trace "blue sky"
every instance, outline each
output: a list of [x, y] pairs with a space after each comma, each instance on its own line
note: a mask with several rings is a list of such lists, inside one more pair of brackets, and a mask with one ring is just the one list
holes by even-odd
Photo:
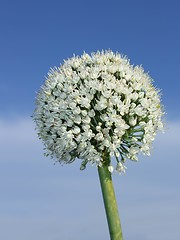
[[172, 0], [142, 1], [122, 1], [118, 0], [106, 1], [99, 0], [84, 1], [80, 0], [74, 1], [0, 1], [0, 27], [1, 31], [0, 44], [1, 91], [0, 98], [0, 196], [0, 239], [8, 240], [13, 239], [23, 240], [38, 239], [49, 240], [65, 239], [70, 240], [109, 239], [96, 167], [89, 167], [83, 172], [79, 171], [79, 162], [66, 166], [54, 165], [50, 159], [43, 157], [43, 147], [37, 138], [31, 116], [34, 109], [34, 102], [36, 93], [43, 82], [50, 67], [57, 66], [74, 53], [79, 54], [105, 49], [111, 49], [127, 55], [131, 60], [132, 64], [142, 64], [145, 69], [152, 77], [156, 86], [162, 90], [162, 99], [166, 112], [167, 129], [165, 134], [159, 134], [154, 145], [154, 149], [150, 158], [141, 157], [139, 163], [128, 162], [127, 175], [115, 175], [114, 180], [121, 219], [125, 240], [176, 240], [180, 238], [179, 224], [180, 212], [179, 170], [180, 126], [180, 113], [179, 109], [180, 97], [179, 91], [180, 87], [179, 69], [180, 43], [179, 15], [180, 7], [179, 1]]

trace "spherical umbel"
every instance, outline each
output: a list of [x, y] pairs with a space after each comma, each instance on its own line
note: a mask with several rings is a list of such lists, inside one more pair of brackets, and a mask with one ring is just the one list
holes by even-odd
[[81, 169], [85, 169], [87, 162], [101, 166], [103, 152], [109, 153], [116, 161], [116, 169], [120, 172], [124, 172], [126, 167], [124, 165], [125, 159], [137, 160], [140, 152], [149, 155], [151, 145], [158, 130], [163, 130], [162, 118], [163, 114], [160, 100], [159, 91], [152, 84], [152, 80], [148, 74], [144, 72], [143, 68], [139, 66], [133, 67], [127, 58], [111, 51], [103, 51], [90, 54], [85, 53], [81, 56], [75, 56], [65, 61], [60, 67], [51, 69], [45, 82], [38, 94], [36, 101], [36, 107], [33, 117], [36, 123], [39, 138], [43, 141], [47, 154], [57, 161], [64, 163], [70, 163], [77, 158], [82, 160]]

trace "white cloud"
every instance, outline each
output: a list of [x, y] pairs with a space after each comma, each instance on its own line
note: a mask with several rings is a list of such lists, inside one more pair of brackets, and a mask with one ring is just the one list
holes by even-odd
[[174, 122], [167, 122], [165, 129], [165, 133], [163, 134], [158, 134], [156, 141], [158, 144], [158, 146], [171, 147], [180, 147], [180, 122], [176, 121]]
[[[0, 145], [1, 150], [0, 173], [0, 185], [1, 199], [0, 210], [1, 214], [0, 221], [0, 225], [3, 226], [0, 235], [0, 239], [9, 239], [14, 238], [19, 240], [42, 239], [46, 240], [67, 239], [87, 239], [109, 239], [99, 182], [96, 168], [88, 166], [86, 171], [81, 172], [79, 169], [79, 162], [61, 168], [58, 164], [54, 166], [51, 160], [43, 157], [43, 147], [37, 137], [33, 127], [32, 119], [28, 119], [24, 118], [11, 122], [0, 121]], [[180, 198], [179, 185], [179, 162], [180, 122], [172, 122], [168, 124], [168, 129], [165, 134], [159, 134], [155, 143], [155, 149], [150, 158], [143, 158], [137, 163], [133, 163], [129, 161], [128, 166], [127, 174], [123, 176], [115, 175], [114, 178], [115, 187], [125, 239], [144, 240], [162, 240], [167, 239], [176, 240], [180, 238], [179, 227], [179, 217], [180, 213], [179, 202]]]
[[0, 153], [1, 151], [0, 161], [8, 161], [6, 160], [18, 161], [26, 159], [31, 158], [35, 152], [43, 154], [41, 149], [43, 149], [43, 148], [40, 141], [39, 141], [35, 132], [35, 127], [33, 122], [31, 118], [27, 118], [23, 117], [25, 118], [18, 118], [10, 120], [5, 120], [0, 119]]
[[35, 139], [34, 125], [32, 119], [30, 118], [20, 118], [16, 119], [12, 120], [14, 121], [5, 120], [1, 120], [0, 118], [0, 144], [6, 145], [19, 145], [32, 144]]

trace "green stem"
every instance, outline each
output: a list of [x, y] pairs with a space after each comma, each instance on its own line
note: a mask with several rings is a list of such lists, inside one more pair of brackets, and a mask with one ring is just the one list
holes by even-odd
[[117, 204], [112, 181], [111, 174], [108, 169], [108, 166], [110, 162], [110, 159], [109, 154], [105, 154], [103, 160], [104, 158], [104, 162], [102, 166], [103, 167], [98, 167], [99, 176], [100, 180], [102, 193], [103, 197], [104, 203], [107, 219], [108, 224], [109, 228], [110, 238], [112, 240], [123, 240], [122, 232], [121, 227]]

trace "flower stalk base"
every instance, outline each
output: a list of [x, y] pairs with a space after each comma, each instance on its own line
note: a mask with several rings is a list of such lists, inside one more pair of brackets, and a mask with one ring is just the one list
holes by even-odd
[[115, 194], [111, 176], [111, 174], [108, 169], [109, 156], [107, 157], [106, 155], [106, 158], [102, 166], [98, 168], [99, 177], [100, 181], [101, 187], [104, 203], [107, 219], [109, 229], [110, 237], [111, 240], [123, 240], [122, 232], [121, 227], [120, 221], [117, 204]]

